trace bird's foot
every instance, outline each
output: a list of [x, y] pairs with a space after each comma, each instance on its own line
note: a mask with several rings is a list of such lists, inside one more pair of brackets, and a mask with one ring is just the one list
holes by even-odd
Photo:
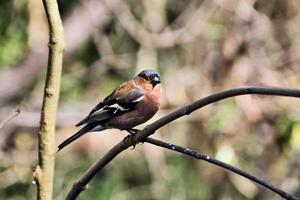
[[133, 148], [131, 150], [135, 149], [136, 144], [135, 141], [136, 133], [140, 130], [136, 129], [128, 129], [125, 131], [129, 132], [130, 135], [126, 136], [124, 139], [125, 143], [127, 139], [130, 138], [131, 144], [132, 142], [132, 146]]
[[132, 146], [131, 150], [135, 149], [136, 144], [134, 142], [134, 138], [132, 137], [135, 137], [134, 134], [130, 134], [126, 136], [123, 140], [124, 143], [127, 144], [129, 137], [130, 139], [131, 144], [132, 142]]

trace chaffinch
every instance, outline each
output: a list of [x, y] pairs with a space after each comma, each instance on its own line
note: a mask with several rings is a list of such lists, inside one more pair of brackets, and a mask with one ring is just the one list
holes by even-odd
[[135, 130], [134, 127], [147, 121], [158, 111], [161, 99], [161, 89], [159, 73], [155, 70], [145, 70], [136, 75], [132, 80], [125, 82], [118, 87], [109, 95], [100, 102], [90, 111], [89, 115], [75, 125], [80, 126], [85, 125], [76, 133], [67, 139], [58, 146], [58, 152], [64, 147], [88, 132], [98, 131], [102, 131], [106, 129], [114, 128], [127, 131], [132, 134]]

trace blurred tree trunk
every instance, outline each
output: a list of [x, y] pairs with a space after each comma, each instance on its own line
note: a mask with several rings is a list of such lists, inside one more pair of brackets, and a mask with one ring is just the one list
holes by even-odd
[[56, 149], [55, 140], [55, 125], [57, 108], [59, 96], [63, 54], [65, 44], [64, 39], [63, 28], [56, 0], [43, 0], [43, 2], [46, 13], [49, 26], [49, 52], [47, 73], [44, 93], [43, 104], [41, 112], [40, 131], [38, 135], [39, 143], [39, 163], [35, 170], [34, 175], [37, 185], [37, 199], [42, 200], [51, 200], [53, 187], [54, 165]]

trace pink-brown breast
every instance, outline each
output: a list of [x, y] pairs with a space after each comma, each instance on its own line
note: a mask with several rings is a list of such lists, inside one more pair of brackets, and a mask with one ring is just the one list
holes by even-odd
[[142, 88], [145, 90], [145, 96], [143, 100], [137, 104], [137, 105], [134, 110], [131, 111], [123, 114], [114, 118], [105, 124], [109, 127], [113, 128], [117, 128], [123, 130], [127, 129], [132, 128], [147, 121], [154, 116], [154, 115], [158, 110], [160, 106], [161, 98], [161, 88], [160, 83], [153, 88], [150, 88], [146, 86]]

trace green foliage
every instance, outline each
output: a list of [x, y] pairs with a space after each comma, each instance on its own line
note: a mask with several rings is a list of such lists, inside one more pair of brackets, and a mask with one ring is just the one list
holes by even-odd
[[[163, 188], [163, 193], [157, 193], [153, 191], [155, 180], [151, 171], [150, 173], [147, 160], [141, 157], [137, 160], [133, 160], [125, 161], [122, 157], [114, 161], [114, 165], [107, 166], [104, 170], [95, 177], [89, 185], [87, 190], [80, 195], [79, 199], [86, 200], [98, 199], [127, 200], [131, 199], [135, 200], [147, 200], [151, 199], [155, 200], [166, 199], [171, 199], [180, 196], [184, 199], [205, 199], [210, 200], [214, 199], [209, 185], [201, 178], [202, 174], [194, 170], [191, 159], [177, 154], [168, 153], [166, 167], [167, 176], [159, 177], [159, 182]], [[80, 176], [95, 159], [85, 154], [74, 154], [66, 158], [63, 155], [58, 157], [56, 167], [57, 168], [56, 175], [60, 179], [56, 179], [55, 189], [57, 198], [65, 196], [72, 183]], [[161, 169], [156, 169], [156, 174], [161, 174]], [[128, 150], [125, 154], [131, 153]]]
[[130, 34], [127, 33], [116, 21], [112, 21], [106, 29], [106, 33], [108, 34], [111, 45], [113, 49], [116, 54], [127, 53], [137, 52], [139, 45]]
[[26, 6], [25, 1], [21, 0], [17, 1], [4, 1], [2, 0], [0, 10], [0, 39], [0, 69], [14, 63], [23, 56], [24, 50], [26, 46], [27, 39], [26, 32], [27, 21], [26, 10]]
[[84, 90], [85, 89], [84, 84], [81, 84], [85, 81], [83, 80], [82, 79], [82, 72], [83, 72], [79, 66], [78, 67], [74, 66], [74, 70], [76, 68], [78, 69], [73, 71], [63, 73], [62, 77], [61, 88], [61, 101], [65, 101], [69, 103], [73, 103], [77, 102], [83, 98]]
[[226, 132], [237, 123], [239, 123], [240, 115], [240, 111], [237, 107], [234, 101], [230, 100], [225, 100], [224, 102], [220, 103], [218, 110], [215, 110], [215, 114], [209, 121], [209, 126], [212, 131], [217, 133], [222, 132]]
[[7, 188], [6, 189], [6, 190], [1, 192], [0, 198], [1, 200], [1, 196], [3, 200], [5, 199], [16, 200], [24, 200], [26, 199], [24, 195], [25, 194], [26, 194], [28, 189], [28, 185], [27, 183], [23, 183], [19, 182], [19, 183], [14, 184]]
[[181, 199], [206, 199], [208, 200], [213, 199], [213, 194], [211, 190], [210, 186], [205, 183], [206, 181], [202, 179], [202, 175], [201, 172], [195, 170], [191, 162], [192, 158], [187, 158], [181, 155], [176, 155], [178, 154], [173, 155], [171, 154], [168, 159], [168, 170], [169, 178], [167, 181], [168, 191], [166, 194], [167, 196], [163, 199], [173, 199], [176, 195], [180, 196], [183, 195]]
[[95, 44], [90, 40], [81, 47], [77, 52], [75, 56], [76, 60], [83, 63], [85, 66], [86, 67], [87, 67], [97, 60], [99, 57]]
[[58, 3], [60, 13], [62, 17], [63, 17], [68, 14], [69, 14], [69, 13], [72, 9], [74, 6], [79, 5], [77, 4], [81, 2], [78, 0], [73, 0], [71, 1], [60, 1], [56, 2]]
[[278, 128], [276, 129], [278, 130], [277, 135], [277, 143], [281, 151], [285, 150], [289, 145], [291, 139], [292, 131], [293, 128], [295, 124], [295, 122], [288, 118], [282, 118], [278, 120], [277, 125]]

